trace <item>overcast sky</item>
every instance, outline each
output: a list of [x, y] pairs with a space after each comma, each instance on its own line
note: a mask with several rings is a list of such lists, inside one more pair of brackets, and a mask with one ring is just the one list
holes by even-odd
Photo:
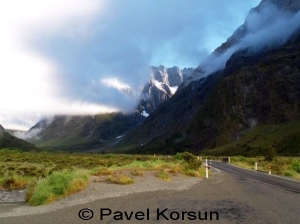
[[120, 110], [125, 111], [133, 110], [137, 100], [124, 95], [116, 87], [122, 86], [136, 88], [144, 84], [148, 77], [149, 66], [166, 65], [164, 66], [194, 67], [198, 66], [202, 59], [227, 39], [244, 21], [250, 9], [259, 4], [259, 0], [125, 0], [9, 0], [0, 2], [0, 123], [6, 128], [27, 129], [33, 125], [42, 117], [58, 114], [93, 114]]

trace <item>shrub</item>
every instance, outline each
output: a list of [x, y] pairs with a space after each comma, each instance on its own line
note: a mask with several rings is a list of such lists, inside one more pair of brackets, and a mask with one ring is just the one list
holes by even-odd
[[291, 169], [298, 173], [300, 173], [300, 161], [292, 161], [291, 165]]
[[292, 177], [294, 176], [292, 172], [290, 171], [286, 171], [284, 174], [285, 176]]
[[185, 153], [182, 153], [182, 157], [184, 161], [188, 164], [188, 168], [193, 169], [197, 169], [201, 166], [202, 162], [195, 156], [191, 153], [187, 152], [183, 152]]
[[263, 154], [264, 157], [266, 161], [270, 162], [274, 160], [276, 157], [276, 152], [275, 148], [271, 147], [273, 146], [269, 146], [265, 148]]
[[184, 152], [183, 154], [182, 152], [182, 157], [184, 161], [188, 163], [192, 162], [197, 159], [193, 154], [188, 152]]
[[178, 151], [174, 157], [174, 159], [181, 160], [183, 159], [182, 153], [179, 152]]

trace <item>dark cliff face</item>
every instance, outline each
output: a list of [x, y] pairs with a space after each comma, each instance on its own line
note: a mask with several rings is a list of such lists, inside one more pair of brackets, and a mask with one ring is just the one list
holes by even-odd
[[169, 101], [163, 104], [142, 124], [124, 139], [123, 144], [143, 144], [146, 151], [161, 149], [169, 153], [187, 148], [194, 153], [204, 148], [213, 148], [236, 140], [241, 132], [259, 125], [268, 124], [275, 124], [292, 121], [300, 118], [300, 33], [296, 32], [285, 45], [272, 49], [265, 49], [259, 52], [254, 52], [249, 49], [237, 52], [229, 59], [224, 70], [210, 75], [197, 81], [192, 82], [186, 87], [177, 92]]
[[[200, 132], [204, 137], [204, 141], [200, 142], [199, 147], [215, 147], [236, 140], [240, 132], [259, 125], [268, 124], [276, 124], [300, 119], [300, 35], [298, 34], [293, 36], [285, 46], [265, 52], [257, 52], [257, 54], [250, 54], [246, 51], [238, 52], [232, 56], [223, 72], [220, 80], [212, 90], [207, 101], [203, 105], [202, 109], [198, 113], [190, 129], [191, 138], [196, 142]], [[212, 137], [208, 130], [214, 130], [214, 136]]]

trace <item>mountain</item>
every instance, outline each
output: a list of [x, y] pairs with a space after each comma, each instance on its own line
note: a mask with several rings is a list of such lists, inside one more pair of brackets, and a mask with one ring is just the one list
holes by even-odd
[[119, 141], [123, 134], [130, 129], [140, 123], [140, 119], [141, 115], [132, 113], [133, 114], [112, 113], [110, 114], [103, 114], [92, 116], [56, 116], [50, 120], [43, 120], [39, 122], [28, 131], [25, 136], [27, 140], [34, 143], [40, 147], [44, 148], [53, 149], [75, 151], [84, 151], [94, 149], [100, 150], [104, 147]]
[[[246, 132], [267, 125], [277, 125], [291, 123], [299, 124], [300, 114], [300, 41], [299, 11], [300, 1], [264, 0], [255, 8], [251, 10], [244, 25], [240, 28], [208, 58], [207, 64], [201, 64], [192, 74], [190, 79], [186, 81], [171, 99], [162, 104], [140, 125], [127, 134], [118, 146], [133, 149], [127, 152], [151, 153], [174, 153], [178, 151], [188, 150], [192, 152], [199, 152], [204, 149], [209, 149], [223, 146], [236, 141]], [[271, 142], [283, 154], [286, 152], [281, 150], [286, 144], [281, 143], [289, 139], [300, 140], [300, 127], [294, 128], [292, 133], [282, 130], [282, 136], [287, 138], [275, 139]], [[268, 34], [269, 28], [286, 21], [293, 21], [297, 21], [287, 26], [283, 26], [281, 30], [277, 29], [277, 33]], [[298, 155], [299, 147], [293, 144], [290, 155]], [[257, 151], [262, 145], [255, 149], [246, 148], [244, 154], [251, 150]], [[282, 29], [286, 29], [290, 34], [286, 36]], [[217, 67], [223, 59], [224, 65]], [[210, 66], [216, 66], [211, 70], [207, 70]], [[255, 26], [250, 24], [257, 19]], [[294, 25], [295, 29], [287, 30]], [[249, 144], [255, 140], [249, 139]], [[278, 11], [279, 14], [269, 13]], [[284, 136], [288, 132], [291, 136]], [[255, 31], [254, 27], [259, 27]]]
[[141, 92], [141, 99], [137, 109], [140, 113], [147, 117], [150, 114], [162, 103], [169, 99], [174, 95], [178, 88], [191, 74], [194, 70], [194, 68], [187, 68], [181, 69], [175, 66], [171, 68], [167, 68], [161, 64], [159, 67], [151, 66], [150, 71], [150, 80], [144, 86]]
[[[39, 147], [63, 150], [77, 151], [92, 150], [102, 150], [111, 147], [121, 139], [127, 131], [139, 124], [162, 103], [171, 98], [176, 91], [178, 86], [191, 74], [194, 69], [190, 68], [186, 68], [182, 70], [177, 67], [167, 68], [162, 65], [158, 67], [151, 66], [150, 71], [150, 78], [149, 82], [145, 84], [141, 91], [141, 99], [135, 111], [128, 114], [117, 113], [107, 114], [101, 114], [94, 116], [56, 116], [53, 118], [40, 121], [27, 132], [23, 137], [27, 140], [38, 145]], [[126, 88], [121, 90], [129, 95], [132, 91]]]
[[13, 136], [7, 132], [6, 132], [4, 128], [0, 125], [0, 149], [5, 148], [14, 149], [18, 149], [24, 151], [39, 151], [38, 148], [34, 145], [26, 141]]

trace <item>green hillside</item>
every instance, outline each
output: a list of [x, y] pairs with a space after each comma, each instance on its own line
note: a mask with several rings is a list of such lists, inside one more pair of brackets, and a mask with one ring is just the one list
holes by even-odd
[[4, 129], [0, 124], [0, 149], [4, 148], [11, 149], [18, 149], [22, 151], [38, 151], [38, 148], [33, 144], [29, 143], [26, 141], [13, 136], [4, 130]]
[[269, 146], [273, 146], [276, 150], [278, 155], [287, 156], [300, 156], [300, 120], [290, 123], [274, 125], [268, 125], [257, 127], [242, 133], [238, 140], [232, 143], [213, 149], [206, 149], [199, 152], [204, 155], [231, 155], [256, 156], [261, 155], [265, 147]]
[[129, 115], [118, 113], [113, 113], [109, 114], [103, 114], [92, 116], [74, 116], [70, 117], [64, 116], [56, 116], [53, 121], [48, 124], [44, 121], [40, 122], [28, 131], [28, 135], [36, 129], [42, 129], [42, 131], [30, 141], [34, 143], [41, 148], [74, 151], [81, 151], [99, 148], [106, 146], [117, 140], [116, 138], [123, 134], [128, 130], [136, 125], [139, 121], [133, 114]]

